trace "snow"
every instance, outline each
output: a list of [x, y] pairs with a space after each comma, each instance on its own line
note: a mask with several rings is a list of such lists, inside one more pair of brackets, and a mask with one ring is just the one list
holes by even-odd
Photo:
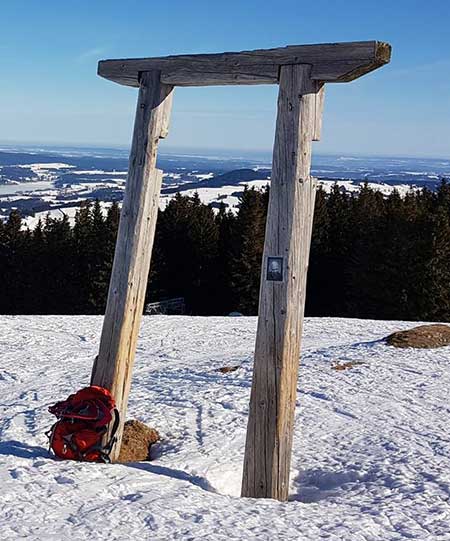
[[37, 225], [40, 219], [43, 224], [48, 216], [55, 219], [61, 219], [65, 214], [69, 219], [70, 224], [73, 225], [75, 221], [75, 213], [79, 210], [80, 206], [75, 206], [73, 207], [68, 207], [51, 209], [44, 211], [35, 213], [35, 216], [28, 216], [22, 220], [22, 228], [24, 229], [28, 228], [33, 230]]
[[[183, 189], [180, 185], [180, 192], [183, 196], [187, 196], [191, 197], [198, 193], [201, 202], [205, 204], [218, 203], [223, 202], [235, 215], [238, 211], [240, 203], [240, 198], [237, 194], [242, 194], [246, 186], [249, 188], [254, 187], [260, 189], [271, 183], [266, 179], [264, 180], [256, 180], [240, 182], [234, 185], [229, 185], [218, 187], [198, 187], [194, 189]], [[171, 199], [175, 198], [176, 194], [161, 194], [160, 201], [159, 207], [163, 211], [169, 203]], [[218, 212], [217, 207], [214, 211]]]
[[264, 179], [262, 180], [254, 180], [242, 182], [239, 184], [244, 185], [248, 185], [246, 186], [250, 188], [253, 187], [257, 189], [262, 189], [271, 184], [269, 179]]
[[21, 164], [15, 166], [21, 168], [30, 169], [39, 176], [45, 175], [54, 170], [58, 170], [71, 169], [76, 167], [76, 166], [63, 163], [34, 163], [32, 164]]
[[37, 163], [29, 164], [17, 165], [17, 167], [30, 168], [34, 170], [38, 170], [61, 169], [67, 169], [76, 167], [76, 166], [63, 163], [55, 162], [57, 163]]
[[72, 171], [69, 173], [76, 175], [102, 175], [121, 176], [125, 176], [127, 175], [127, 171], [106, 171], [99, 169], [93, 169], [89, 170], [82, 170]]
[[179, 179], [181, 178], [181, 174], [177, 173], [165, 172], [163, 172], [163, 178], [168, 178]]
[[[34, 216], [28, 216], [22, 220], [22, 229], [30, 228], [32, 231], [37, 225], [40, 219], [43, 224], [48, 215], [51, 218], [61, 219], [65, 215], [66, 215], [71, 226], [73, 226], [75, 222], [75, 216], [80, 207], [80, 205], [70, 207], [54, 208], [44, 211], [35, 213]], [[111, 204], [110, 202], [101, 202], [99, 203], [105, 217]], [[81, 203], [87, 200], [84, 198], [79, 198], [77, 201]]]
[[196, 173], [192, 175], [200, 180], [206, 180], [211, 179], [214, 177], [214, 173], [210, 172], [205, 174]]
[[[388, 196], [395, 190], [403, 197], [412, 191], [417, 191], [421, 188], [411, 184], [398, 184], [394, 185], [383, 183], [367, 182], [367, 185], [372, 190], [381, 192], [384, 196]], [[358, 193], [360, 190], [366, 183], [364, 182], [348, 180], [319, 180], [318, 182], [326, 192], [330, 193], [334, 186], [336, 184], [347, 192]]]
[[[450, 447], [449, 443], [450, 407], [448, 403], [450, 347], [433, 350], [397, 350], [379, 340], [394, 330], [412, 327], [412, 323], [323, 318], [306, 319], [299, 381], [289, 503], [239, 498], [256, 322], [256, 318], [159, 316], [146, 316], [142, 326], [129, 405], [129, 418], [137, 418], [158, 429], [164, 439], [155, 450], [153, 462], [122, 465], [104, 465], [57, 461], [47, 455], [45, 432], [53, 421], [46, 407], [89, 383], [90, 370], [98, 346], [102, 318], [95, 316], [0, 316], [0, 485], [0, 524], [2, 540], [98, 540], [174, 539], [189, 540], [280, 540], [379, 541], [407, 539], [448, 541], [450, 528]], [[352, 361], [364, 362], [347, 371], [334, 371], [332, 365]], [[221, 374], [219, 367], [240, 365], [237, 371]]]
[[[228, 185], [217, 187], [198, 187], [194, 189], [183, 189], [182, 185], [179, 186], [181, 194], [190, 197], [197, 193], [202, 203], [207, 204], [223, 202], [235, 215], [238, 211], [241, 200], [237, 194], [242, 194], [245, 186], [261, 190], [271, 183], [269, 179], [259, 179], [261, 180], [243, 181], [233, 185]], [[380, 191], [386, 197], [396, 189], [402, 197], [412, 191], [420, 189], [412, 184], [400, 184], [392, 185], [383, 183], [367, 182], [368, 187], [376, 191]], [[358, 193], [365, 182], [349, 180], [323, 180], [319, 179], [318, 182], [328, 194], [336, 184], [348, 192]], [[165, 194], [163, 193], [160, 198], [160, 209], [164, 210], [170, 201], [177, 194]], [[218, 212], [217, 207], [214, 211]]]

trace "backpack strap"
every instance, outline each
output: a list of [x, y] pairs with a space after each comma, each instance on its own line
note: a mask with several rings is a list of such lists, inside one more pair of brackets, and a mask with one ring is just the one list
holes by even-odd
[[55, 428], [59, 421], [56, 421], [46, 433], [45, 431], [45, 434], [47, 437], [49, 441], [48, 454], [51, 455], [52, 446]]
[[115, 407], [113, 413], [114, 417], [114, 421], [113, 426], [111, 432], [111, 437], [109, 441], [106, 446], [101, 449], [101, 459], [110, 464], [110, 460], [109, 456], [111, 452], [113, 446], [117, 440], [116, 435], [119, 425], [120, 421], [120, 417], [119, 412]]
[[[120, 418], [118, 410], [115, 408], [113, 411], [114, 418], [114, 422], [111, 433], [111, 438], [105, 446], [102, 446], [101, 443], [94, 445], [89, 448], [83, 453], [78, 453], [80, 461], [83, 461], [85, 456], [93, 451], [97, 451], [99, 454], [99, 458], [102, 462], [107, 463], [111, 462], [110, 458], [110, 454], [113, 446], [116, 443], [117, 439], [115, 435], [119, 426]], [[106, 428], [102, 429], [106, 432]]]

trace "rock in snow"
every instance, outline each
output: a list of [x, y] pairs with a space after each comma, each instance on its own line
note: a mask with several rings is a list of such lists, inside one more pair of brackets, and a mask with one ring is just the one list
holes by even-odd
[[395, 332], [387, 337], [386, 340], [388, 344], [400, 348], [436, 348], [450, 345], [450, 325], [438, 324], [425, 325], [417, 326], [407, 330], [399, 331]]
[[[450, 387], [449, 346], [435, 350], [394, 349], [381, 339], [398, 329], [411, 328], [411, 323], [315, 318], [306, 320], [299, 380], [289, 503], [239, 498], [256, 324], [255, 318], [149, 316], [144, 318], [129, 405], [129, 418], [138, 418], [160, 430], [161, 441], [154, 446], [153, 462], [109, 465], [57, 461], [48, 456], [45, 432], [53, 421], [46, 407], [87, 384], [99, 340], [102, 317], [4, 316], [0, 318], [0, 528], [2, 540], [141, 540], [305, 540], [386, 541], [404, 539], [448, 541], [450, 534], [450, 409], [447, 392]], [[332, 365], [361, 361], [350, 370], [334, 371]], [[218, 371], [222, 366], [239, 366], [238, 370], [225, 375]]]
[[160, 438], [158, 432], [153, 428], [148, 427], [143, 423], [137, 420], [129, 420], [124, 424], [124, 429], [118, 462], [123, 463], [142, 461], [148, 461], [151, 457], [151, 446], [157, 442]]

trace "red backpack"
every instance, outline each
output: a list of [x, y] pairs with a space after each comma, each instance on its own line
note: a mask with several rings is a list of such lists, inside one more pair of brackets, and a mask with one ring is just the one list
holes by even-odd
[[[115, 402], [108, 390], [97, 386], [89, 386], [69, 396], [67, 400], [58, 402], [49, 408], [49, 412], [55, 415], [59, 419], [48, 432], [50, 448], [56, 456], [63, 459], [96, 462], [109, 462], [109, 455], [116, 440], [115, 436], [119, 423], [119, 414], [115, 406]], [[110, 439], [106, 445], [102, 445], [102, 439], [114, 417], [114, 422]]]

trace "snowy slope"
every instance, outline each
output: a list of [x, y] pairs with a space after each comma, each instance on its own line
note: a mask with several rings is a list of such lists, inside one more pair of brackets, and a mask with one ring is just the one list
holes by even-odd
[[[290, 502], [238, 498], [240, 483], [256, 322], [255, 318], [144, 317], [128, 414], [158, 428], [163, 437], [152, 462], [126, 465], [103, 465], [56, 461], [47, 456], [45, 432], [52, 422], [46, 406], [88, 383], [91, 365], [98, 345], [101, 317], [0, 317], [0, 322], [0, 536], [2, 540], [129, 540], [147, 539], [166, 540], [337, 540], [354, 541], [412, 539], [440, 541], [450, 539], [450, 407], [447, 396], [450, 385], [449, 347], [431, 351], [397, 350], [378, 340], [394, 330], [412, 326], [408, 323], [329, 319], [307, 319], [300, 375]], [[366, 363], [346, 371], [331, 370], [331, 364], [353, 360]], [[237, 371], [225, 375], [216, 370], [225, 365], [241, 365]]]

